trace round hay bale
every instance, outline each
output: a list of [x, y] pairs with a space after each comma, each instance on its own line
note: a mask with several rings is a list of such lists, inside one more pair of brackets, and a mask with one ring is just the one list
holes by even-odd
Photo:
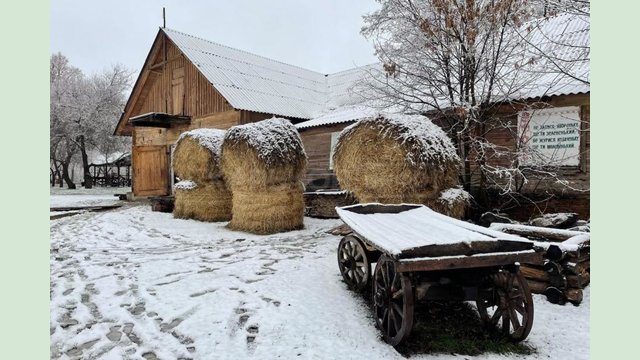
[[257, 234], [267, 234], [302, 229], [304, 225], [304, 211], [303, 184], [299, 182], [294, 184], [275, 185], [258, 189], [234, 190], [232, 198], [233, 206], [233, 216], [228, 225], [229, 229], [245, 231]]
[[219, 164], [222, 142], [225, 134], [225, 130], [203, 128], [188, 131], [181, 134], [176, 143], [173, 155], [172, 164], [175, 174], [182, 179], [189, 179], [201, 182], [210, 180], [214, 180], [222, 178], [222, 174]]
[[458, 187], [454, 188], [450, 188], [442, 191], [437, 199], [429, 204], [433, 210], [451, 217], [461, 219], [466, 215], [466, 211], [470, 204], [471, 196], [468, 192]]
[[437, 198], [442, 190], [452, 187], [458, 183], [460, 160], [452, 142], [441, 128], [434, 124], [426, 117], [418, 115], [388, 115], [384, 114], [362, 120], [344, 129], [338, 138], [333, 157], [336, 176], [342, 188], [352, 192], [361, 203], [373, 202], [388, 203], [419, 203], [429, 205]]
[[179, 182], [175, 186], [175, 200], [173, 213], [174, 218], [189, 219], [212, 222], [223, 221], [227, 221], [231, 219], [232, 196], [223, 180], [218, 180], [197, 184], [192, 181], [188, 180]]
[[233, 127], [228, 130], [222, 145], [221, 164], [225, 179], [233, 194], [232, 218], [229, 224], [229, 228], [260, 234], [267, 234], [303, 228], [304, 207], [302, 178], [306, 170], [307, 158], [297, 129], [287, 119], [273, 118], [267, 120]]
[[222, 146], [221, 164], [226, 181], [234, 191], [237, 188], [264, 188], [275, 185], [296, 183], [301, 180], [306, 170], [307, 158], [301, 139], [297, 130], [289, 120], [278, 118], [273, 118], [263, 121], [231, 127], [226, 133]]

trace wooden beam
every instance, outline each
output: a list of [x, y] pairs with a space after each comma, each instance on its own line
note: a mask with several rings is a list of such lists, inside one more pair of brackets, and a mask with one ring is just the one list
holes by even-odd
[[479, 256], [455, 257], [443, 257], [412, 259], [400, 260], [397, 267], [398, 272], [430, 271], [469, 268], [487, 267], [513, 264], [517, 262], [525, 264], [541, 264], [543, 260], [542, 254], [532, 250], [515, 252], [501, 253], [483, 254]]

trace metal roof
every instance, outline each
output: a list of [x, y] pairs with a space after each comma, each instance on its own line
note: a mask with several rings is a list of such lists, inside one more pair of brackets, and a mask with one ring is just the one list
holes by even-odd
[[[378, 63], [329, 74], [324, 74], [219, 44], [174, 30], [163, 28], [162, 30], [230, 104], [235, 109], [252, 111], [310, 120], [299, 124], [298, 128], [303, 128], [357, 120], [356, 116], [366, 116], [374, 111], [363, 106], [353, 106], [365, 103], [367, 99], [352, 89], [359, 84], [369, 75], [382, 72]], [[533, 74], [531, 83], [509, 96], [512, 100], [590, 92], [590, 85], [575, 78], [589, 79], [589, 17], [561, 14], [553, 17], [533, 21], [526, 24], [531, 32], [527, 36], [526, 56], [532, 60], [517, 72], [520, 77], [525, 71]]]
[[230, 104], [236, 109], [253, 111], [298, 118], [310, 118], [324, 109], [327, 99], [327, 77], [323, 74], [222, 45], [173, 30], [164, 28], [164, 32], [202, 73]]
[[[529, 85], [510, 97], [523, 99], [540, 97], [586, 93], [590, 91], [589, 79], [590, 75], [590, 17], [586, 15], [579, 15], [568, 13], [562, 13], [551, 17], [533, 20], [523, 26], [529, 32], [525, 46], [530, 62], [524, 70], [532, 75], [535, 80]], [[584, 10], [588, 13], [588, 9]]]
[[336, 124], [359, 120], [368, 117], [373, 116], [378, 112], [374, 109], [363, 105], [353, 105], [349, 106], [344, 106], [327, 112], [310, 120], [299, 123], [295, 125], [298, 129], [310, 128], [311, 127]]

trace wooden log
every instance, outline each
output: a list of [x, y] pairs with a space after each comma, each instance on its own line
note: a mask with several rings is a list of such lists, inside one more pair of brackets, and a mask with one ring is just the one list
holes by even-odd
[[520, 270], [524, 277], [528, 279], [534, 280], [540, 282], [549, 282], [549, 275], [543, 268], [534, 266], [526, 265], [521, 265]]
[[584, 232], [556, 229], [531, 226], [507, 224], [493, 224], [489, 227], [494, 230], [544, 241], [557, 242], [562, 242], [579, 235], [584, 235]]
[[568, 301], [575, 305], [579, 305], [582, 302], [583, 298], [583, 293], [582, 289], [577, 289], [571, 288], [565, 290], [564, 294], [567, 300]]
[[562, 274], [558, 274], [560, 275], [554, 275], [550, 276], [549, 285], [560, 289], [563, 289], [567, 287], [567, 281], [566, 277]]
[[570, 275], [566, 276], [567, 284], [568, 288], [579, 288], [581, 289], [585, 287], [589, 284], [590, 280], [590, 274], [587, 272], [585, 272], [579, 275]]
[[559, 289], [554, 287], [548, 287], [544, 292], [544, 294], [547, 298], [548, 301], [554, 304], [558, 304], [562, 305], [567, 302], [566, 301], [566, 297], [564, 293]]
[[571, 252], [567, 253], [566, 260], [574, 262], [582, 262], [590, 259], [590, 247], [585, 247], [580, 249], [576, 252]]
[[555, 276], [560, 275], [563, 273], [563, 269], [561, 265], [556, 262], [552, 261], [546, 261], [543, 266], [544, 271], [545, 271], [551, 276]]
[[578, 263], [573, 262], [569, 261], [565, 262], [562, 266], [565, 271], [566, 272], [573, 275], [581, 275], [587, 272], [590, 272], [590, 260], [588, 260]]
[[54, 212], [61, 211], [75, 211], [79, 210], [94, 211], [101, 211], [115, 209], [120, 207], [123, 205], [98, 205], [94, 206], [78, 206], [56, 207], [50, 207], [50, 211]]
[[547, 249], [545, 255], [546, 258], [553, 261], [559, 261], [563, 259], [566, 255], [566, 252], [562, 250], [560, 246], [553, 244], [555, 245], [550, 245]]
[[571, 245], [573, 245], [581, 247], [589, 246], [590, 244], [590, 234], [588, 233], [582, 233], [582, 234], [574, 236], [562, 242], [563, 245], [568, 247]]
[[550, 286], [547, 282], [534, 280], [530, 279], [527, 279], [527, 281], [529, 288], [532, 293], [539, 294], [544, 294], [545, 290]]

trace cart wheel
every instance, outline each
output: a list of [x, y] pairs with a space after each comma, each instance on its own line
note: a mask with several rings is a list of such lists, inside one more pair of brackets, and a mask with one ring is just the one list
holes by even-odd
[[370, 262], [364, 247], [360, 240], [352, 235], [347, 235], [339, 242], [337, 254], [339, 269], [345, 281], [350, 288], [360, 291], [364, 289], [368, 285], [370, 277]]
[[384, 340], [392, 346], [396, 346], [408, 337], [413, 326], [414, 304], [413, 292], [410, 279], [406, 274], [396, 272], [396, 263], [386, 255], [382, 255], [377, 262], [373, 278], [373, 299], [376, 324], [379, 329], [381, 329], [384, 335]]
[[520, 272], [514, 273], [504, 270], [500, 270], [499, 272], [490, 276], [490, 280], [489, 287], [493, 287], [492, 296], [488, 296], [481, 298], [476, 302], [479, 314], [486, 326], [498, 328], [505, 335], [514, 341], [522, 341], [527, 337], [532, 327], [534, 316], [534, 310], [532, 296], [526, 281]]

